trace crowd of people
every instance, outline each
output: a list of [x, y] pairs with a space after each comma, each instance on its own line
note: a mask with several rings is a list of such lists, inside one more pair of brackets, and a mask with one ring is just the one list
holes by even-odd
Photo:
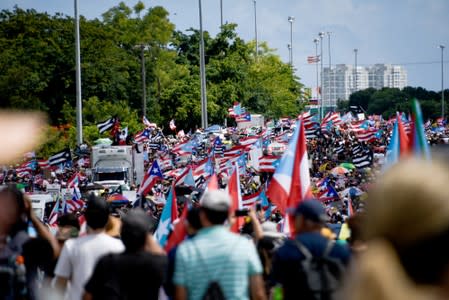
[[[394, 123], [376, 119], [343, 121], [334, 119], [328, 123], [317, 124], [303, 115], [301, 121], [307, 123], [306, 130], [310, 177], [313, 197], [302, 201], [287, 211], [281, 211], [265, 194], [283, 152], [288, 150], [288, 142], [296, 128], [295, 120], [283, 120], [269, 127], [240, 129], [200, 130], [192, 134], [178, 134], [166, 137], [156, 128], [147, 128], [147, 138], [138, 142], [130, 137], [126, 142], [144, 153], [147, 171], [156, 160], [163, 171], [163, 177], [145, 194], [140, 194], [136, 202], [113, 207], [106, 199], [119, 190], [103, 190], [95, 195], [86, 188], [91, 180], [86, 165], [88, 158], [86, 149], [68, 166], [48, 170], [35, 159], [35, 166], [24, 171], [5, 166], [2, 178], [0, 221], [0, 297], [7, 299], [172, 299], [340, 299], [443, 299], [448, 296], [447, 272], [449, 268], [445, 239], [449, 231], [449, 210], [447, 188], [449, 170], [444, 162], [440, 164], [425, 161], [405, 160], [385, 171], [386, 156]], [[84, 204], [71, 210], [59, 209], [55, 234], [51, 234], [45, 223], [50, 223], [49, 213], [43, 221], [35, 217], [27, 192], [45, 191], [49, 185], [56, 184], [69, 187], [71, 179], [77, 174]], [[177, 210], [171, 212], [173, 222], [167, 228], [169, 236], [182, 226], [185, 238], [170, 247], [161, 243], [159, 230], [165, 221], [161, 217], [172, 185], [176, 193]], [[236, 208], [226, 188], [235, 167], [240, 173], [241, 207]], [[442, 126], [427, 126], [427, 139], [430, 145], [447, 144], [448, 127]], [[210, 184], [212, 178], [217, 178], [217, 187]], [[139, 185], [130, 188], [138, 193], [141, 189]], [[387, 280], [400, 280], [397, 285]]]

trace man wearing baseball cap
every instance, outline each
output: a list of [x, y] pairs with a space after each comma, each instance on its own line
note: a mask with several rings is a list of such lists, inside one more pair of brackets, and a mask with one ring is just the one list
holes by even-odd
[[202, 227], [194, 238], [184, 241], [179, 247], [176, 254], [174, 279], [175, 289], [175, 299], [180, 300], [189, 299], [193, 300], [202, 299], [210, 291], [211, 286], [218, 285], [225, 299], [265, 299], [262, 275], [262, 267], [254, 245], [246, 239], [236, 234], [230, 232], [223, 224], [228, 220], [231, 201], [229, 196], [225, 191], [213, 190], [205, 193], [200, 202], [200, 210], [199, 215]]
[[324, 277], [331, 277], [335, 276], [336, 281], [339, 281], [339, 274], [329, 274], [324, 268], [339, 269], [339, 271], [348, 264], [350, 256], [349, 248], [346, 247], [329, 240], [320, 233], [327, 220], [327, 216], [323, 205], [318, 200], [307, 200], [300, 203], [293, 212], [295, 219], [295, 231], [297, 235], [294, 239], [286, 241], [284, 245], [277, 250], [273, 258], [272, 280], [282, 285], [284, 294], [284, 299], [333, 299], [334, 290], [318, 291], [314, 287], [324, 286], [328, 283], [318, 282]]

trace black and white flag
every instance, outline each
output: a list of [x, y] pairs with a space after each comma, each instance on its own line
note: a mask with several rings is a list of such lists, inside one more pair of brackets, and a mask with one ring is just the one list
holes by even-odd
[[116, 122], [116, 118], [114, 117], [111, 118], [103, 122], [99, 123], [97, 123], [97, 127], [99, 130], [100, 134], [112, 128]]
[[361, 153], [354, 156], [352, 160], [353, 163], [356, 168], [363, 168], [368, 167], [372, 164], [373, 160], [373, 155], [372, 151], [368, 149], [364, 149]]
[[70, 161], [72, 160], [71, 155], [70, 149], [66, 149], [53, 155], [49, 157], [48, 161], [50, 165], [58, 165], [65, 162]]

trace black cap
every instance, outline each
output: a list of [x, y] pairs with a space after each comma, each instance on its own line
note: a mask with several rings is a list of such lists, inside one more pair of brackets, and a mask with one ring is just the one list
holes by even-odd
[[142, 233], [146, 233], [151, 232], [154, 226], [151, 221], [149, 216], [141, 209], [131, 209], [122, 219], [122, 228]]
[[300, 203], [295, 210], [295, 216], [301, 216], [306, 219], [314, 222], [321, 223], [326, 222], [328, 218], [326, 214], [326, 212], [321, 202], [311, 199], [313, 200], [306, 200]]

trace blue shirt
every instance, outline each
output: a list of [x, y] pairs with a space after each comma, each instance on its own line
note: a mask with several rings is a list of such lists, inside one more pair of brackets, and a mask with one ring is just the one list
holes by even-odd
[[189, 300], [197, 300], [202, 299], [209, 285], [213, 281], [218, 282], [227, 300], [228, 299], [249, 299], [249, 277], [258, 274], [262, 274], [262, 267], [254, 245], [251, 241], [233, 233], [223, 226], [212, 226], [200, 230], [194, 238], [184, 241], [177, 249], [175, 264], [174, 283], [176, 285], [186, 287]]
[[[279, 283], [283, 286], [284, 292], [284, 299], [297, 299], [301, 293], [301, 290], [305, 290], [305, 279], [301, 273], [301, 262], [305, 257], [292, 240], [288, 240], [275, 252], [273, 259], [273, 265], [271, 278], [275, 283]], [[329, 240], [317, 232], [301, 233], [296, 238], [299, 242], [305, 246], [313, 256], [322, 256], [329, 242]], [[335, 243], [330, 252], [329, 257], [339, 260], [344, 265], [348, 265], [350, 258], [350, 249], [345, 245]]]

